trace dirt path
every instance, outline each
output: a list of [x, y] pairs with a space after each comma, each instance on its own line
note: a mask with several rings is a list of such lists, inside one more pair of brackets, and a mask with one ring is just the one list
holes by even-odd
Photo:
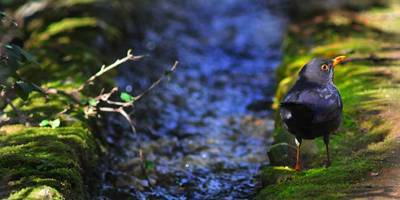
[[[367, 200], [374, 199], [400, 199], [400, 161], [399, 157], [400, 153], [400, 149], [398, 148], [390, 152], [392, 156], [389, 161], [389, 166], [378, 172], [372, 173], [370, 174], [371, 178], [364, 183], [363, 182], [352, 196], [355, 199], [369, 199]], [[395, 141], [400, 145], [400, 136], [398, 133]]]
[[361, 19], [383, 31], [391, 33], [398, 37], [392, 38], [393, 42], [386, 49], [381, 52], [376, 52], [379, 57], [391, 59], [394, 61], [391, 66], [379, 67], [386, 74], [390, 77], [387, 84], [390, 95], [383, 98], [386, 103], [385, 108], [380, 118], [387, 122], [390, 129], [388, 137], [386, 138], [384, 142], [392, 143], [392, 148], [386, 151], [386, 159], [384, 160], [385, 166], [383, 170], [370, 174], [370, 178], [358, 188], [359, 192], [355, 194], [355, 199], [400, 199], [400, 117], [400, 60], [400, 52], [399, 41], [400, 27], [397, 25], [400, 21], [400, 5], [398, 2], [394, 2], [385, 12], [371, 12], [361, 15]]
[[[384, 142], [394, 143], [393, 148], [389, 149], [384, 155], [385, 159], [384, 162], [386, 166], [380, 171], [370, 173], [370, 178], [358, 187], [352, 196], [355, 199], [400, 199], [400, 125], [400, 103], [399, 99], [400, 95], [400, 71], [398, 61], [395, 61], [394, 66], [388, 68], [383, 66], [380, 70], [389, 76], [388, 84], [391, 95], [386, 97], [387, 102], [386, 107], [380, 117], [382, 119], [387, 122], [390, 129], [389, 134]], [[400, 58], [400, 51], [396, 50], [382, 55], [386, 58], [395, 60]], [[391, 49], [399, 49], [394, 47]]]

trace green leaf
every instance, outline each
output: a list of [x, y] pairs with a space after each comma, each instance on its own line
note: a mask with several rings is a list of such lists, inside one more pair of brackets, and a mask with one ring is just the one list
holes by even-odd
[[145, 169], [148, 170], [154, 170], [155, 168], [155, 163], [152, 161], [145, 161]]
[[42, 120], [39, 125], [40, 127], [44, 127], [49, 125], [49, 120], [45, 119], [46, 120]]
[[46, 120], [42, 120], [39, 125], [41, 127], [45, 127], [49, 126], [54, 129], [54, 128], [58, 128], [59, 127], [61, 123], [60, 119], [50, 120], [44, 119]]
[[99, 101], [93, 98], [91, 98], [90, 100], [89, 98], [88, 104], [91, 106], [98, 106], [96, 105], [100, 102]]
[[50, 126], [54, 129], [54, 128], [58, 128], [59, 127], [61, 123], [60, 119], [54, 119], [56, 120], [49, 121]]
[[134, 97], [129, 94], [125, 92], [122, 92], [120, 95], [121, 100], [127, 102], [132, 102], [134, 99]]

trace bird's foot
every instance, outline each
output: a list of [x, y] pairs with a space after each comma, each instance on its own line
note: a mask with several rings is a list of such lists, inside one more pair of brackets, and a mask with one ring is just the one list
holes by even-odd
[[328, 160], [327, 160], [324, 162], [324, 166], [327, 168], [331, 166], [331, 162]]

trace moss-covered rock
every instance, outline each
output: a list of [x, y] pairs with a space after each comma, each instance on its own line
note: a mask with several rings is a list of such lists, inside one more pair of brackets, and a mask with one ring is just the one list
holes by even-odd
[[88, 198], [87, 187], [83, 180], [89, 177], [90, 173], [94, 171], [98, 153], [96, 150], [95, 140], [89, 131], [82, 128], [76, 127], [58, 128], [54, 129], [48, 128], [29, 128], [21, 127], [13, 130], [13, 127], [3, 127], [0, 136], [0, 189], [1, 187], [0, 198], [19, 199], [42, 199], [43, 195], [51, 197], [50, 199], [84, 199]]
[[[31, 127], [19, 126], [3, 126], [0, 130], [0, 199], [6, 198], [13, 199], [89, 199], [89, 191], [93, 191], [96, 186], [93, 174], [96, 168], [99, 153], [97, 140], [88, 129], [90, 125], [83, 115], [82, 108], [76, 106], [66, 112], [61, 112], [70, 106], [72, 100], [60, 94], [46, 96], [33, 92], [25, 102], [20, 99], [14, 99], [13, 103], [21, 112], [17, 113], [9, 106], [0, 112], [5, 118], [18, 119], [20, 113], [24, 115]], [[24, 80], [32, 82], [45, 88], [53, 88], [66, 91], [76, 88], [99, 69], [102, 63], [112, 59], [114, 55], [109, 53], [104, 57], [108, 49], [104, 46], [111, 45], [119, 35], [116, 26], [123, 26], [126, 21], [115, 19], [122, 16], [124, 12], [111, 14], [117, 3], [113, 4], [103, 1], [82, 0], [66, 1], [0, 1], [0, 5], [9, 16], [18, 18], [19, 30], [16, 30], [15, 41], [27, 51], [31, 53], [37, 62], [25, 65], [17, 72]], [[100, 78], [98, 82], [85, 91], [82, 97], [100, 93], [101, 88], [109, 89], [113, 84], [112, 73], [108, 73]], [[36, 127], [43, 119], [52, 120], [57, 118], [61, 120], [61, 128], [40, 128]]]
[[292, 166], [294, 162], [296, 154], [296, 147], [292, 145], [290, 145], [286, 143], [278, 143], [271, 146], [268, 152], [268, 154], [270, 165], [275, 166]]
[[261, 176], [262, 184], [265, 186], [279, 183], [284, 182], [292, 177], [295, 173], [295, 172], [292, 168], [288, 167], [281, 167], [278, 166], [274, 167], [267, 167], [262, 170]]
[[46, 199], [53, 200], [51, 199], [58, 200], [65, 199], [57, 190], [51, 187], [47, 186], [41, 186], [39, 187], [28, 187], [21, 190], [12, 194], [8, 199], [11, 200], [19, 200], [24, 199], [39, 200]]
[[[267, 153], [268, 155], [269, 161], [271, 166], [288, 166], [290, 167], [295, 165], [296, 159], [296, 148], [295, 144], [283, 142], [281, 143], [276, 143], [271, 146]], [[312, 140], [303, 140], [302, 147], [301, 146], [302, 154], [302, 164], [307, 165], [305, 166], [309, 165], [309, 163], [313, 161], [313, 160], [315, 156], [316, 158], [318, 149], [316, 143]], [[287, 132], [283, 132], [279, 135], [291, 136], [290, 137], [289, 141], [294, 141], [294, 137]]]

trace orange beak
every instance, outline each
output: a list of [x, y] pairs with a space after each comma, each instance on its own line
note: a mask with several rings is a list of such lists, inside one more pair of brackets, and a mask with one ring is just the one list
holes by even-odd
[[333, 59], [332, 60], [334, 68], [335, 66], [341, 63], [345, 60], [346, 56], [339, 56], [337, 57], [336, 57]]

